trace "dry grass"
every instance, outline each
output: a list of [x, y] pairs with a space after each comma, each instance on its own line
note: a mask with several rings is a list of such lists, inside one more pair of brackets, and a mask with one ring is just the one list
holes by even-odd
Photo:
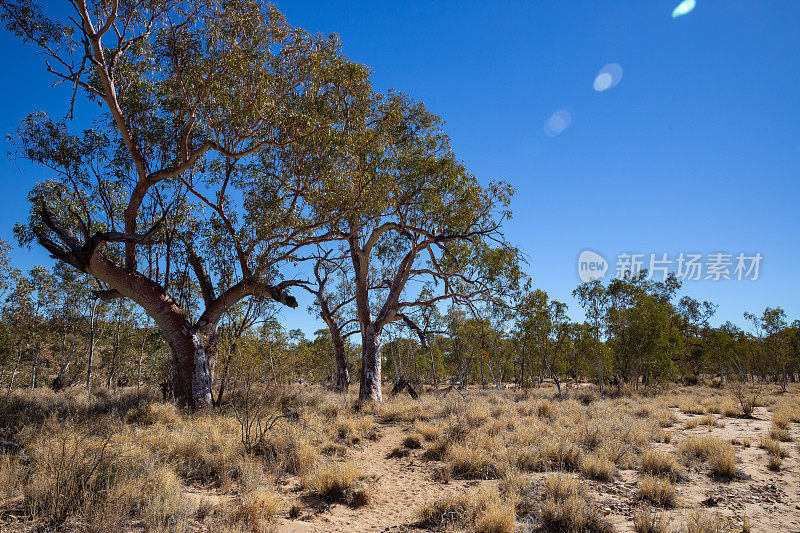
[[582, 468], [583, 472], [589, 477], [603, 481], [611, 481], [617, 476], [617, 469], [615, 464], [605, 454], [593, 453], [584, 457]]
[[545, 483], [544, 500], [540, 507], [538, 519], [546, 531], [603, 531], [609, 528], [587, 496], [584, 485], [575, 479], [563, 474], [549, 474]]
[[788, 453], [785, 449], [783, 449], [779, 441], [773, 439], [769, 437], [764, 437], [761, 442], [761, 448], [765, 450], [769, 455], [781, 458], [787, 457]]
[[223, 523], [227, 526], [241, 526], [247, 531], [266, 531], [268, 525], [275, 520], [282, 507], [282, 500], [276, 493], [267, 489], [259, 489], [240, 496], [226, 508]]
[[677, 491], [674, 483], [668, 479], [660, 476], [644, 475], [639, 482], [639, 495], [656, 505], [667, 508], [674, 507], [677, 501]]
[[360, 476], [358, 469], [352, 464], [348, 462], [332, 462], [321, 464], [302, 478], [303, 485], [313, 494], [328, 502], [337, 501], [348, 501], [351, 491], [355, 488]]
[[712, 475], [729, 479], [736, 475], [736, 461], [735, 450], [732, 444], [717, 438], [709, 436], [700, 436], [694, 435], [689, 437], [681, 444], [680, 449], [688, 462], [707, 462]]
[[510, 533], [515, 531], [515, 511], [513, 502], [503, 499], [497, 490], [488, 488], [473, 492], [451, 496], [428, 503], [417, 512], [419, 526], [434, 529], [457, 529], [485, 533]]
[[733, 530], [731, 523], [720, 515], [716, 513], [710, 514], [703, 511], [694, 511], [687, 516], [684, 522], [682, 531], [689, 533], [721, 533], [728, 532]]
[[[193, 519], [218, 531], [264, 531], [274, 527], [272, 517], [286, 512], [295, 517], [305, 515], [308, 495], [357, 507], [376, 506], [372, 485], [347, 458], [380, 436], [379, 422], [393, 423], [406, 432], [395, 451], [405, 457], [414, 448], [425, 447], [424, 460], [443, 461], [429, 464], [436, 480], [447, 484], [452, 478], [474, 479], [480, 490], [429, 505], [420, 511], [421, 524], [438, 529], [496, 532], [515, 531], [518, 516], [523, 530], [533, 523], [547, 531], [599, 531], [607, 528], [581, 479], [612, 481], [621, 469], [638, 469], [642, 474], [638, 496], [664, 508], [677, 505], [676, 483], [689, 477], [687, 466], [727, 479], [737, 475], [734, 445], [701, 431], [684, 433], [676, 423], [675, 406], [696, 412], [687, 425], [707, 427], [713, 433], [735, 409], [726, 391], [681, 388], [679, 393], [614, 398], [567, 393], [563, 399], [553, 400], [546, 391], [469, 391], [468, 400], [430, 395], [416, 401], [405, 397], [389, 398], [383, 406], [356, 403], [351, 399], [308, 388], [308, 392], [272, 391], [265, 413], [279, 414], [285, 405], [300, 414], [301, 422], [281, 421], [252, 448], [243, 446], [240, 426], [229, 409], [190, 415], [172, 405], [126, 391], [95, 397], [78, 391], [14, 393], [0, 411], [3, 435], [24, 446], [31, 463], [22, 463], [12, 456], [0, 455], [0, 495], [24, 495], [27, 514], [36, 517], [43, 529], [63, 529], [80, 522], [88, 530], [131, 529], [183, 531]], [[772, 412], [772, 428], [762, 441], [770, 468], [780, 469], [786, 453], [780, 443], [799, 410], [793, 397], [765, 396]], [[209, 488], [225, 496], [226, 503], [212, 511], [207, 503], [194, 508], [186, 504], [186, 486]], [[666, 513], [637, 512], [634, 523], [636, 531], [665, 531]], [[274, 492], [275, 484], [299, 481], [302, 490], [284, 505]], [[80, 481], [95, 463], [101, 465], [86, 482]], [[748, 447], [748, 437], [736, 437], [735, 442]]]
[[787, 428], [778, 426], [773, 423], [769, 433], [769, 437], [775, 440], [782, 442], [790, 442], [793, 440], [791, 436], [790, 432]]
[[666, 476], [674, 480], [678, 480], [684, 476], [684, 470], [673, 454], [650, 449], [644, 452], [642, 456], [642, 472], [653, 475]]
[[20, 493], [22, 489], [23, 473], [23, 469], [16, 457], [9, 454], [0, 453], [0, 499], [13, 497]]
[[664, 513], [659, 513], [649, 510], [638, 510], [634, 512], [634, 529], [635, 533], [669, 533], [669, 517]]

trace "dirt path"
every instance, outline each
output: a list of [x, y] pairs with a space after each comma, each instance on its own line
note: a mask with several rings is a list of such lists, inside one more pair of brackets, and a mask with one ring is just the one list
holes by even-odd
[[382, 427], [380, 440], [367, 443], [365, 447], [354, 452], [351, 458], [364, 475], [375, 478], [372, 488], [372, 501], [367, 507], [355, 509], [339, 504], [332, 505], [330, 510], [319, 514], [308, 522], [292, 521], [282, 521], [279, 525], [279, 533], [299, 532], [337, 532], [341, 531], [376, 532], [408, 531], [415, 520], [417, 509], [427, 502], [463, 490], [477, 483], [454, 480], [447, 484], [432, 480], [433, 463], [419, 458], [423, 450], [411, 450], [409, 457], [387, 458], [392, 449], [400, 445], [405, 434], [400, 426], [391, 425]]

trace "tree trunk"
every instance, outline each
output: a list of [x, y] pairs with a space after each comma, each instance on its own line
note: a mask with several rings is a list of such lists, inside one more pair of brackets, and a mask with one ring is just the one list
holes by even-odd
[[374, 323], [370, 323], [366, 328], [362, 336], [362, 368], [360, 386], [359, 398], [363, 400], [369, 400], [378, 402], [382, 402], [381, 381], [381, 333], [377, 331]]
[[90, 328], [89, 351], [87, 368], [86, 387], [91, 393], [91, 387], [92, 369], [94, 352], [95, 340], [96, 318], [96, 309], [99, 301], [95, 299], [90, 315]]
[[118, 356], [120, 341], [120, 335], [121, 323], [118, 319], [115, 335], [115, 340], [112, 355], [112, 359], [107, 379], [107, 389], [110, 390], [112, 386], [115, 377], [116, 367]]
[[172, 352], [173, 388], [175, 398], [188, 406], [192, 411], [213, 406], [210, 369], [214, 357], [216, 353], [217, 335], [217, 324], [210, 324], [195, 332], [187, 324], [177, 330], [173, 328], [165, 329], [164, 333]]
[[331, 329], [332, 340], [334, 351], [336, 367], [336, 379], [335, 390], [338, 392], [347, 393], [349, 386], [350, 379], [348, 367], [348, 363], [344, 340], [338, 330]]
[[32, 370], [31, 383], [30, 387], [32, 390], [35, 389], [37, 381], [37, 369], [40, 353], [40, 345], [37, 341], [35, 348], [34, 359], [32, 365]]
[[22, 349], [19, 347], [17, 347], [18, 355], [16, 362], [11, 375], [8, 392], [10, 393], [13, 389], [15, 379], [22, 356]]

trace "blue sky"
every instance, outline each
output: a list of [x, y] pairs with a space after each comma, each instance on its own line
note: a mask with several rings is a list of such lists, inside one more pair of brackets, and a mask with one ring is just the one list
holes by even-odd
[[[457, 153], [481, 180], [506, 179], [518, 189], [506, 235], [527, 254], [534, 284], [569, 304], [574, 317], [583, 316], [570, 294], [578, 282], [576, 260], [582, 249], [593, 249], [614, 263], [618, 252], [659, 253], [760, 253], [764, 256], [758, 281], [686, 282], [683, 293], [720, 304], [714, 323], [731, 320], [744, 326], [743, 311], [760, 311], [767, 306], [782, 306], [791, 319], [800, 318], [800, 251], [798, 245], [800, 183], [800, 31], [800, 2], [789, 0], [698, 0], [694, 12], [674, 20], [670, 15], [678, 1], [654, 0], [643, 2], [609, 0], [546, 2], [383, 2], [377, 1], [278, 1], [289, 22], [313, 32], [338, 33], [348, 56], [373, 68], [375, 86], [381, 89], [393, 88], [411, 94], [445, 119]], [[16, 82], [3, 84], [0, 129], [4, 139], [28, 112], [39, 108], [61, 117], [66, 111], [66, 88], [51, 88], [40, 57], [3, 32], [0, 39], [6, 70]], [[0, 161], [0, 237], [10, 240], [12, 224], [25, 219], [27, 193], [38, 173], [10, 158]], [[618, 85], [601, 93], [592, 89], [596, 74], [608, 63], [619, 63], [624, 73]], [[552, 138], [543, 131], [546, 120], [558, 110], [567, 110], [573, 120], [564, 132]], [[284, 314], [286, 326], [313, 330], [316, 326], [302, 308]], [[44, 252], [16, 250], [14, 258], [24, 267], [48, 261]]]

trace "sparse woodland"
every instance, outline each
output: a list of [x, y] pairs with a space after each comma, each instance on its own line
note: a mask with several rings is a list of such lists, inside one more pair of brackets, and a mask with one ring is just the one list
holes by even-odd
[[[655, 282], [644, 272], [579, 285], [573, 293], [587, 319], [580, 323], [525, 274], [525, 255], [503, 236], [514, 190], [508, 183], [478, 181], [455, 154], [440, 119], [408, 94], [374, 91], [368, 68], [345, 57], [336, 36], [313, 35], [290, 25], [276, 9], [248, 0], [221, 2], [70, 1], [67, 14], [27, 0], [0, 2], [5, 28], [45, 57], [47, 72], [71, 90], [61, 119], [33, 111], [12, 137], [16, 156], [41, 170], [31, 181], [30, 216], [14, 228], [20, 247], [43, 247], [55, 262], [23, 272], [11, 262], [8, 242], [0, 247], [0, 531], [383, 531], [387, 530], [696, 532], [800, 529], [800, 452], [795, 442], [800, 417], [800, 324], [778, 307], [744, 313], [745, 330], [729, 322], [714, 328], [715, 303], [693, 300], [674, 276]], [[282, 324], [287, 313], [311, 313], [325, 326], [311, 338]], [[314, 303], [298, 309], [300, 293]]]

